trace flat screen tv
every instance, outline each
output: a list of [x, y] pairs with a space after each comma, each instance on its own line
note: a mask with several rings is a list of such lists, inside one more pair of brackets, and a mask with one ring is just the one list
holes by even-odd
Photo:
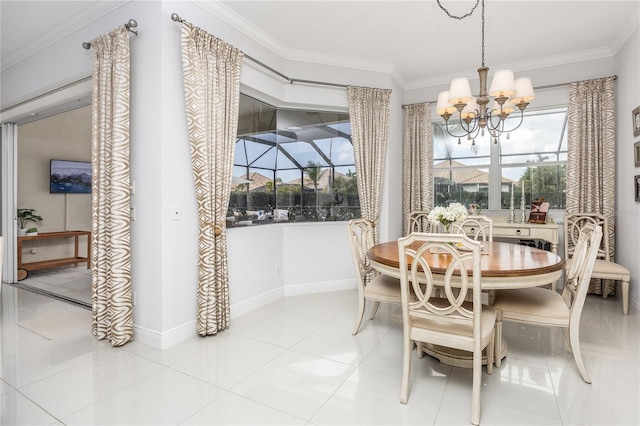
[[91, 193], [91, 182], [92, 174], [90, 162], [60, 160], [50, 159], [50, 193]]

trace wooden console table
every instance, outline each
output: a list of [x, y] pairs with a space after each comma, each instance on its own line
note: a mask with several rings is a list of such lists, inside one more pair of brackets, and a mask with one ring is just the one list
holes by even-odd
[[[493, 238], [524, 239], [533, 239], [546, 241], [551, 244], [551, 251], [557, 255], [558, 241], [558, 225], [554, 222], [552, 218], [547, 217], [547, 223], [543, 224], [523, 223], [509, 223], [507, 219], [503, 217], [493, 218]], [[472, 234], [473, 233], [473, 227], [469, 226], [466, 232]]]
[[[73, 265], [77, 267], [79, 263], [87, 263], [87, 270], [91, 265], [91, 246], [90, 242], [91, 238], [91, 231], [64, 231], [62, 232], [56, 232], [40, 233], [34, 236], [21, 236], [17, 238], [17, 244], [18, 280], [22, 280], [26, 278], [29, 270], [30, 271], [67, 265]], [[69, 257], [23, 263], [22, 260], [22, 245], [24, 241], [60, 238], [67, 238], [72, 236], [75, 240], [75, 248], [73, 257]], [[79, 257], [79, 237], [86, 236], [86, 242], [87, 246], [86, 257]]]

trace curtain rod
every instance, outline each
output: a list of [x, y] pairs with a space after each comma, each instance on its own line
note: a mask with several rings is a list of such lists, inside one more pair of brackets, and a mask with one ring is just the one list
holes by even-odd
[[[569, 86], [570, 84], [575, 82], [568, 82], [564, 83], [559, 83], [542, 86], [534, 87], [535, 90], [541, 90], [559, 87]], [[403, 104], [402, 107], [403, 109], [412, 105], [415, 105], [420, 104], [425, 102], [419, 102], [418, 103], [408, 104]], [[617, 75], [614, 75], [610, 77], [614, 79], [612, 80], [617, 80]], [[438, 100], [433, 100], [431, 101], [426, 101], [426, 102], [431, 103], [436, 103], [437, 101]]]
[[[277, 75], [287, 81], [291, 84], [297, 83], [319, 85], [330, 86], [335, 87], [346, 88], [350, 85], [327, 82], [311, 80], [293, 78], [289, 77], [278, 71], [266, 64], [258, 60], [243, 52], [244, 57], [262, 67]], [[190, 23], [182, 18], [176, 13], [171, 13], [171, 19], [176, 22], [183, 23]]]
[[[137, 22], [135, 19], [131, 19], [125, 24], [124, 24], [126, 29], [137, 36], [138, 35], [138, 31], [131, 29], [137, 27]], [[91, 47], [91, 43], [89, 42], [82, 42], [82, 47], [88, 51]]]

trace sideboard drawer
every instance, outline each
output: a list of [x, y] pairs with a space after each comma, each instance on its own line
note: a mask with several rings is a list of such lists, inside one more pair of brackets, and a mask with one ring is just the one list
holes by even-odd
[[530, 229], [526, 227], [520, 228], [510, 227], [500, 228], [494, 227], [494, 237], [498, 236], [499, 237], [530, 237]]

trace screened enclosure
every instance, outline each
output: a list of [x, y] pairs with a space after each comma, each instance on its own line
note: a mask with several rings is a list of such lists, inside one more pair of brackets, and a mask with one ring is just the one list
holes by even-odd
[[342, 221], [360, 216], [353, 148], [351, 140], [351, 130], [348, 113], [341, 112], [279, 109], [245, 95], [241, 96], [231, 195], [227, 217], [227, 226], [241, 226], [285, 222], [322, 221]]

